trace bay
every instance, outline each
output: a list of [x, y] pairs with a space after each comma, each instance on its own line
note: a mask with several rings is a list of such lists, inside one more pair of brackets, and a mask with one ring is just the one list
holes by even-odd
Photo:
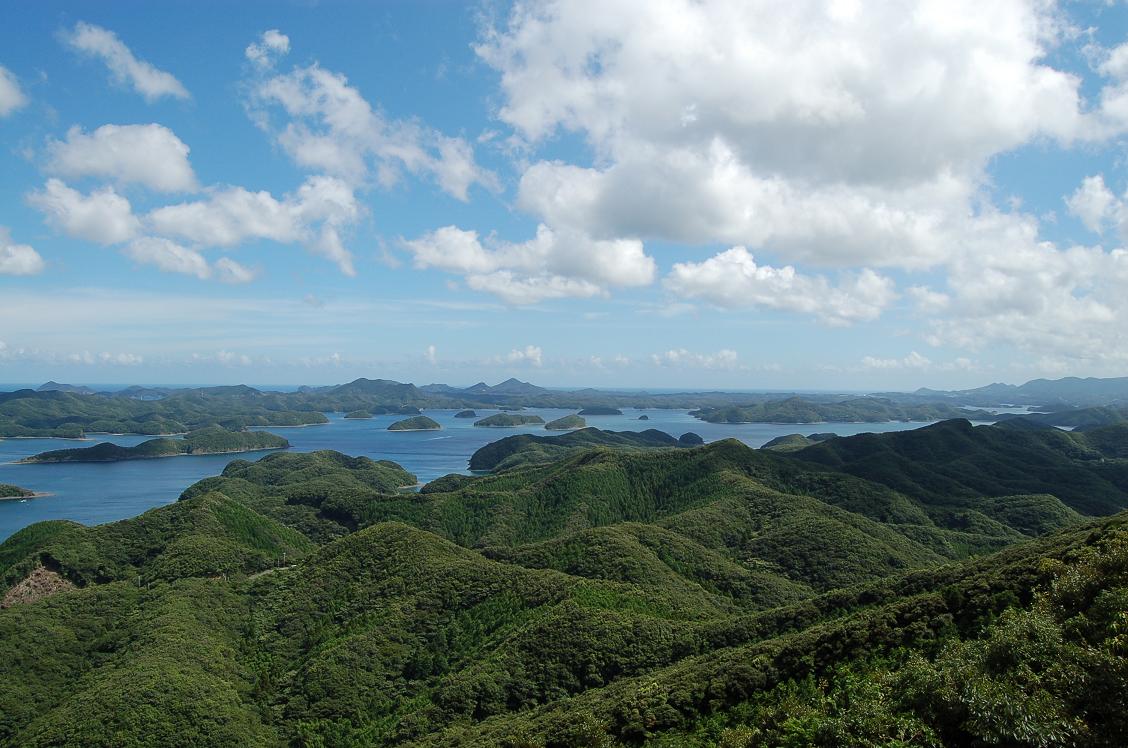
[[[15, 461], [48, 450], [90, 446], [105, 441], [124, 446], [134, 445], [153, 437], [103, 434], [83, 441], [54, 439], [0, 439], [0, 481], [51, 495], [36, 499], [0, 501], [0, 541], [33, 522], [63, 518], [87, 524], [98, 524], [130, 517], [176, 500], [184, 489], [202, 478], [219, 474], [232, 459], [258, 459], [267, 453], [176, 457], [105, 463], [18, 465]], [[535, 425], [513, 428], [474, 428], [474, 419], [455, 419], [456, 410], [428, 410], [424, 413], [444, 426], [442, 431], [390, 432], [386, 427], [404, 416], [381, 416], [361, 420], [345, 419], [341, 414], [328, 414], [329, 424], [270, 430], [289, 439], [292, 451], [336, 450], [347, 454], [396, 461], [424, 483], [449, 473], [468, 473], [468, 460], [473, 452], [490, 442], [518, 433], [546, 435], [557, 434]], [[589, 426], [618, 431], [662, 430], [676, 437], [691, 430], [708, 442], [733, 437], [755, 448], [778, 436], [794, 433], [832, 432], [841, 435], [920, 428], [926, 423], [711, 424], [692, 417], [685, 410], [623, 409], [623, 415], [585, 417]], [[561, 409], [525, 409], [522, 414], [542, 416], [546, 422], [576, 411]], [[479, 419], [499, 411], [477, 410]], [[637, 420], [644, 413], [650, 420]]]

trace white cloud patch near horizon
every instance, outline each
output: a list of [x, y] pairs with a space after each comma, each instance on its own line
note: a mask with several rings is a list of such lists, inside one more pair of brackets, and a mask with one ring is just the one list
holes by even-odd
[[29, 245], [23, 244], [16, 244], [12, 239], [9, 231], [5, 226], [0, 226], [0, 275], [25, 276], [41, 273], [45, 266], [43, 259], [35, 249]]
[[66, 46], [84, 55], [100, 59], [107, 67], [113, 80], [120, 85], [127, 85], [151, 103], [165, 96], [181, 99], [189, 99], [190, 95], [183, 85], [171, 74], [156, 67], [150, 63], [136, 58], [130, 49], [111, 31], [96, 25], [80, 21], [73, 28], [60, 32], [60, 38]]

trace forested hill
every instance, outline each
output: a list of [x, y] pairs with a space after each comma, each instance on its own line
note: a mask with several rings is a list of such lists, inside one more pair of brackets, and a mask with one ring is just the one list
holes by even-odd
[[[1104, 434], [1099, 444], [1020, 430], [1028, 442], [954, 422], [912, 432], [914, 439], [837, 438], [787, 455], [728, 440], [696, 448], [620, 449], [604, 444], [482, 476], [446, 476], [411, 494], [400, 490], [416, 481], [396, 464], [321, 452], [241, 460], [187, 490], [179, 501], [129, 520], [92, 528], [60, 521], [32, 525], [0, 545], [0, 745], [203, 745], [659, 746], [900, 745], [1116, 745], [1127, 729], [1128, 662], [1122, 623], [1128, 597], [1128, 515], [1083, 516], [1127, 507], [1123, 434]], [[1104, 489], [1097, 502], [1069, 491], [1085, 480]], [[986, 479], [1002, 466], [1030, 473], [1023, 481]]]

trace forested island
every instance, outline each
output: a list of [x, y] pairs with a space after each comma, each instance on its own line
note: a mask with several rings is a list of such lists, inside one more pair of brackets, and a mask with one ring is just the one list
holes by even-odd
[[[960, 419], [906, 432], [833, 438], [789, 453], [751, 449], [731, 439], [687, 450], [665, 434], [633, 449], [592, 428], [551, 437], [515, 436], [491, 475], [442, 477], [411, 496], [397, 491], [415, 478], [395, 464], [325, 452], [236, 460], [168, 505], [131, 519], [94, 528], [61, 521], [34, 524], [0, 544], [0, 744], [202, 744], [211, 745], [361, 744], [382, 746], [615, 745], [695, 746], [1048, 744], [1116, 746], [1128, 731], [1128, 655], [1122, 645], [1123, 600], [1128, 596], [1128, 459], [1128, 427], [1111, 426], [1099, 434], [973, 425]], [[574, 443], [553, 456], [543, 450], [567, 439]]]
[[501, 428], [516, 427], [524, 425], [537, 424], [544, 424], [545, 422], [542, 417], [535, 415], [526, 415], [507, 413], [499, 413], [476, 421], [473, 425], [477, 427], [496, 428]]
[[948, 404], [898, 404], [886, 399], [866, 397], [834, 402], [820, 402], [800, 397], [793, 397], [748, 405], [710, 408], [692, 411], [691, 415], [708, 422], [717, 423], [790, 423], [857, 422], [875, 423], [893, 421], [930, 421], [959, 418], [992, 422], [998, 418], [992, 413], [981, 410], [969, 410]]
[[20, 462], [29, 463], [108, 462], [190, 455], [203, 455], [286, 449], [290, 446], [288, 440], [267, 432], [236, 432], [214, 427], [191, 432], [181, 438], [160, 438], [148, 440], [132, 447], [124, 447], [106, 442], [89, 447], [48, 451], [26, 458]]
[[462, 410], [454, 415], [455, 418], [467, 419], [474, 418], [478, 417], [477, 413], [473, 410]]
[[346, 419], [364, 420], [373, 418], [373, 414], [366, 410], [356, 410], [348, 413], [343, 417]]
[[440, 430], [442, 427], [437, 421], [425, 416], [418, 416], [394, 422], [388, 426], [388, 431], [411, 431]]
[[622, 415], [622, 411], [617, 408], [605, 406], [590, 406], [579, 411], [578, 415], [583, 416], [603, 416]]
[[581, 429], [587, 426], [585, 419], [579, 415], [573, 414], [550, 421], [544, 425], [546, 430], [564, 430]]

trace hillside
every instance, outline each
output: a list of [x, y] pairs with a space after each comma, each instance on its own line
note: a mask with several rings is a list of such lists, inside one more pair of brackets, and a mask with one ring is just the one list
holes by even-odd
[[[1047, 734], [1079, 746], [1114, 745], [1125, 730], [1128, 665], [1119, 624], [1128, 590], [1128, 513], [1094, 521], [1059, 500], [1081, 476], [1121, 464], [1064, 434], [993, 432], [958, 422], [910, 432], [916, 439], [841, 437], [789, 454], [753, 450], [731, 439], [693, 448], [610, 446], [617, 435], [588, 428], [554, 437], [516, 436], [495, 457], [557, 449], [558, 459], [478, 476], [446, 476], [415, 494], [397, 490], [415, 479], [396, 465], [329, 452], [272, 454], [252, 463], [241, 459], [184, 492], [180, 500], [134, 519], [92, 528], [59, 521], [32, 525], [0, 545], [0, 744], [422, 745], [439, 746], [557, 745], [758, 746], [791, 745], [1044, 745]], [[854, 474], [872, 452], [890, 461], [889, 480], [917, 465], [906, 493]], [[985, 476], [998, 465], [1021, 466], [1057, 458], [1027, 480], [1039, 490], [1017, 493], [1006, 475], [993, 484]], [[957, 466], [971, 472], [952, 502], [945, 492]], [[996, 462], [981, 462], [984, 444], [997, 446]], [[1117, 434], [1108, 434], [1102, 448], [1114, 452]]]
[[180, 438], [161, 438], [149, 440], [132, 447], [123, 447], [106, 442], [91, 447], [48, 451], [27, 458], [22, 462], [33, 463], [93, 462], [109, 462], [189, 455], [199, 456], [204, 455], [287, 449], [290, 445], [286, 439], [266, 432], [234, 432], [216, 427], [191, 432]]

